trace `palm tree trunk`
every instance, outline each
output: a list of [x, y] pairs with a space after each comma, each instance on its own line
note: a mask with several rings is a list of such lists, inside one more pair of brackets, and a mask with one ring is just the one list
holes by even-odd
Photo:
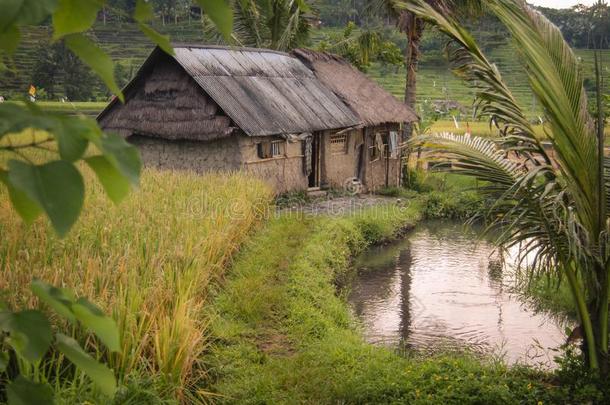
[[[416, 106], [417, 88], [417, 74], [419, 59], [419, 48], [423, 33], [424, 24], [422, 20], [418, 18], [412, 13], [404, 12], [400, 15], [399, 24], [399, 29], [407, 35], [408, 44], [405, 53], [406, 81], [405, 88], [404, 103], [415, 111]], [[403, 136], [406, 139], [410, 138], [413, 130], [411, 122], [405, 125]]]
[[[602, 92], [601, 57], [599, 51], [601, 44], [598, 44], [597, 49], [594, 53], [595, 72], [596, 80], [597, 123], [598, 169], [599, 186], [598, 193], [599, 197], [598, 206], [598, 221], [597, 228], [596, 243], [603, 249], [603, 244], [598, 235], [603, 232], [606, 218], [605, 196], [607, 191], [604, 182], [604, 126], [605, 122]], [[600, 264], [598, 269], [596, 269], [600, 279], [601, 292], [598, 304], [599, 340], [599, 347], [600, 369], [601, 373], [604, 377], [608, 375], [610, 366], [608, 359], [609, 344], [608, 340], [609, 328], [608, 321], [609, 314], [610, 284], [609, 266], [607, 262], [605, 266]], [[606, 252], [602, 250], [600, 256], [605, 257]]]
[[568, 284], [572, 291], [572, 295], [576, 302], [577, 311], [579, 319], [583, 327], [584, 337], [583, 354], [590, 369], [595, 370], [599, 370], [598, 354], [593, 323], [590, 314], [583, 292], [579, 287], [579, 284], [573, 262], [567, 265], [565, 272], [567, 278]]

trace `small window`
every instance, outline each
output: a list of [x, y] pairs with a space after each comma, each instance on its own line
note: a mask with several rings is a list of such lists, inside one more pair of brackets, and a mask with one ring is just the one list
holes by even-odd
[[284, 143], [283, 141], [275, 141], [271, 143], [271, 155], [272, 157], [281, 156], [282, 154], [282, 147]]
[[330, 136], [330, 149], [332, 153], [337, 154], [343, 154], [347, 153], [347, 144], [348, 146], [347, 138], [347, 134], [335, 134]]
[[282, 156], [284, 152], [284, 141], [275, 141], [271, 142], [269, 141], [265, 141], [257, 144], [257, 153], [258, 157], [262, 159], [267, 159]]

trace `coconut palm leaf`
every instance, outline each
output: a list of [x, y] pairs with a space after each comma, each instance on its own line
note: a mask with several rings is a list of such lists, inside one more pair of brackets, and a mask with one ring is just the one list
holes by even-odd
[[442, 156], [433, 156], [433, 158], [449, 159], [452, 164], [452, 171], [475, 177], [479, 180], [489, 183], [494, 190], [505, 192], [513, 187], [523, 172], [522, 166], [506, 158], [506, 151], [500, 149], [496, 143], [488, 139], [467, 135], [457, 135], [450, 133], [440, 133], [432, 135], [417, 137], [414, 141], [419, 146], [443, 151]]
[[285, 24], [280, 33], [276, 49], [287, 50], [293, 49], [306, 41], [308, 37], [309, 29], [309, 24], [305, 18], [305, 14], [311, 10], [304, 0], [292, 0], [287, 2], [284, 11], [287, 12]]
[[512, 93], [505, 83], [496, 65], [488, 60], [470, 33], [448, 14], [439, 11], [424, 0], [414, 0], [403, 2], [397, 1], [397, 7], [402, 7], [435, 26], [453, 41], [447, 46], [447, 53], [454, 72], [476, 90], [476, 112], [478, 116], [490, 117], [490, 121], [501, 127], [503, 136], [503, 147], [509, 150], [520, 151], [528, 160], [537, 165], [542, 163], [549, 165], [551, 161], [536, 135], [532, 127]]
[[[232, 4], [234, 15], [233, 29], [230, 43], [241, 46], [264, 48], [286, 51], [304, 45], [309, 37], [310, 25], [305, 16], [311, 10], [304, 0], [233, 0]], [[219, 43], [226, 43], [226, 41], [213, 24], [206, 19], [204, 23], [204, 32], [208, 42]]]
[[[498, 234], [498, 243], [506, 247], [521, 245], [519, 261], [529, 258], [531, 262], [526, 270], [536, 272], [552, 272], [557, 270], [556, 259], [558, 254], [567, 257], [582, 251], [581, 232], [577, 233], [578, 242], [573, 241], [574, 233], [568, 232], [566, 215], [570, 215], [569, 205], [563, 197], [558, 183], [549, 180], [544, 165], [528, 167], [523, 163], [515, 161], [514, 155], [502, 149], [492, 140], [475, 136], [442, 133], [416, 137], [411, 141], [412, 145], [441, 152], [428, 157], [435, 161], [442, 160], [451, 164], [449, 171], [474, 177], [483, 182], [478, 191], [493, 202], [488, 212], [484, 214], [488, 224], [487, 232]], [[439, 167], [450, 167], [445, 164]]]
[[562, 176], [578, 209], [580, 220], [587, 229], [597, 234], [601, 231], [597, 214], [600, 196], [599, 159], [593, 121], [588, 111], [586, 94], [583, 85], [582, 69], [576, 56], [564, 40], [560, 30], [541, 14], [527, 6], [524, 0], [488, 0], [489, 7], [508, 29], [516, 43], [522, 59], [527, 69], [527, 76], [533, 91], [544, 108], [546, 117], [550, 125], [550, 129], [547, 133], [553, 145]]
[[[527, 271], [557, 273], [567, 278], [585, 332], [587, 363], [591, 369], [597, 369], [601, 361], [606, 362], [604, 369], [610, 370], [608, 351], [609, 324], [608, 303], [610, 299], [609, 229], [607, 213], [610, 208], [610, 160], [603, 158], [603, 137], [595, 133], [593, 122], [588, 112], [580, 63], [562, 37], [560, 31], [543, 16], [529, 8], [524, 0], [485, 0], [485, 4], [507, 27], [519, 50], [531, 88], [545, 109], [548, 126], [548, 136], [555, 152], [554, 165], [550, 164], [526, 119], [494, 65], [488, 61], [467, 32], [454, 21], [431, 8], [422, 0], [407, 0], [407, 9], [436, 25], [453, 40], [449, 53], [456, 72], [476, 88], [480, 110], [489, 112], [502, 121], [505, 128], [504, 137], [496, 142], [509, 153], [504, 156], [489, 143], [445, 135], [437, 135], [419, 142], [446, 152], [458, 171], [482, 179], [486, 178], [495, 183], [485, 191], [496, 200], [487, 217], [490, 228], [500, 231], [499, 243], [504, 246], [519, 245], [521, 258], [530, 256], [534, 259], [527, 266]], [[521, 167], [503, 163], [502, 159], [515, 160], [520, 149], [531, 155]], [[536, 155], [543, 156], [545, 161], [537, 162]]]
[[262, 23], [263, 18], [255, 0], [236, 0], [234, 4], [234, 28], [232, 33], [232, 37], [239, 45], [244, 46], [261, 47], [264, 42], [265, 32], [265, 27]]

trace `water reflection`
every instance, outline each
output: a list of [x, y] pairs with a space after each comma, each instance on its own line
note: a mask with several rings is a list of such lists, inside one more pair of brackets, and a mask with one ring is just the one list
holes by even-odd
[[401, 344], [423, 350], [453, 349], [466, 347], [478, 352], [502, 354], [509, 363], [521, 362], [551, 366], [553, 354], [549, 349], [559, 347], [565, 340], [564, 327], [547, 315], [534, 313], [508, 291], [512, 278], [508, 266], [503, 265], [492, 254], [494, 249], [488, 242], [477, 240], [477, 230], [454, 223], [433, 222], [419, 226], [407, 239], [396, 244], [372, 249], [355, 262], [360, 274], [352, 284], [349, 299], [357, 315], [364, 324], [366, 338], [373, 343], [394, 345]]

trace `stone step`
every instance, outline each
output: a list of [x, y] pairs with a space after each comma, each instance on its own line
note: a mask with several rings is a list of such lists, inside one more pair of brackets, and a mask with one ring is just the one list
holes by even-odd
[[313, 198], [317, 198], [326, 197], [327, 195], [327, 191], [323, 190], [322, 190], [319, 188], [311, 188], [307, 190], [307, 193], [308, 197]]

